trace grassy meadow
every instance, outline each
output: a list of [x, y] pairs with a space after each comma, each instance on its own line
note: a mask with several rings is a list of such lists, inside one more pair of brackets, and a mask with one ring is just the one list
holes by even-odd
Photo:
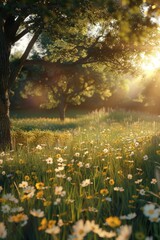
[[54, 118], [12, 118], [12, 138], [14, 150], [0, 153], [0, 239], [15, 240], [89, 240], [108, 239], [125, 240], [129, 239], [142, 240], [160, 240], [160, 175], [156, 174], [160, 163], [160, 117], [143, 114], [119, 111], [113, 111], [106, 113], [102, 110], [86, 115], [82, 115], [76, 118], [67, 118], [63, 123]]

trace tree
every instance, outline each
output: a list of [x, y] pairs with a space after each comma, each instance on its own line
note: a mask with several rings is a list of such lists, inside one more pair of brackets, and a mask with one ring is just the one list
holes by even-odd
[[[99, 20], [94, 30], [91, 26], [85, 24], [83, 25], [83, 20], [79, 26], [79, 22], [74, 25], [76, 26], [66, 26], [62, 31], [63, 33], [60, 39], [53, 41], [51, 35], [48, 39], [48, 35], [42, 34], [40, 40], [40, 49], [42, 49], [43, 55], [26, 62], [29, 65], [41, 66], [44, 70], [41, 77], [39, 74], [41, 70], [38, 70], [38, 75], [35, 74], [36, 71], [31, 68], [29, 71], [35, 73], [28, 77], [29, 81], [25, 88], [25, 95], [36, 95], [44, 94], [44, 88], [47, 96], [46, 103], [42, 104], [44, 107], [51, 108], [58, 107], [60, 118], [63, 121], [65, 117], [65, 111], [68, 103], [77, 104], [81, 104], [85, 99], [85, 98], [93, 95], [96, 90], [103, 98], [108, 97], [111, 92], [109, 91], [110, 87], [113, 83], [111, 79], [115, 79], [113, 74], [112, 78], [109, 77], [110, 69], [115, 70], [120, 74], [128, 71], [132, 72], [135, 68], [132, 64], [132, 58], [137, 55], [137, 48], [136, 46], [132, 48], [128, 45], [128, 42], [124, 42], [124, 39], [119, 37], [119, 31], [117, 31], [117, 24], [111, 16], [108, 20]], [[100, 66], [103, 69], [101, 73], [97, 71]], [[118, 76], [115, 82], [114, 80], [114, 85], [118, 85]], [[97, 70], [94, 69], [97, 64]], [[152, 45], [151, 40], [149, 45]], [[83, 28], [79, 29], [81, 25]], [[92, 33], [90, 29], [90, 28], [92, 28]]]
[[[64, 121], [66, 107], [68, 103], [76, 104], [80, 104], [84, 101], [86, 97], [91, 97], [96, 92], [103, 98], [108, 97], [111, 93], [109, 89], [113, 83], [109, 76], [109, 71], [116, 67], [116, 71], [127, 71], [129, 68], [133, 70], [130, 59], [129, 53], [136, 54], [125, 45], [126, 49], [123, 48], [124, 41], [119, 38], [117, 30], [117, 25], [110, 16], [109, 20], [102, 20], [101, 17], [95, 27], [84, 20], [76, 22], [75, 21], [74, 26], [66, 25], [61, 31], [61, 39], [55, 39], [52, 35], [48, 37], [46, 34], [42, 34], [40, 40], [40, 49], [42, 49], [43, 54], [35, 57], [35, 55], [33, 60], [26, 61], [25, 65], [30, 65], [41, 66], [42, 72], [41, 72], [40, 68], [32, 67], [28, 68], [31, 74], [26, 78], [31, 80], [26, 84], [24, 96], [38, 94], [36, 95], [44, 94], [48, 96], [47, 101], [42, 105], [48, 108], [58, 107], [60, 119]], [[118, 86], [118, 79], [116, 83]]]
[[[106, 66], [101, 64], [76, 65], [69, 65], [64, 63], [59, 65], [62, 67], [52, 69], [47, 64], [47, 68], [37, 71], [34, 66], [34, 72], [32, 67], [28, 68], [29, 72], [27, 78], [29, 79], [28, 84], [26, 84], [22, 94], [23, 98], [32, 95], [42, 96], [43, 100], [41, 107], [51, 109], [57, 107], [59, 114], [60, 120], [65, 120], [65, 114], [68, 104], [79, 105], [87, 99], [85, 98], [92, 97], [96, 92], [103, 100], [111, 95], [112, 89], [115, 84], [115, 81], [111, 81], [111, 77], [109, 77], [107, 73]], [[116, 81], [116, 85], [118, 85], [118, 81]], [[37, 72], [37, 74], [34, 73]]]
[[[3, 150], [7, 148], [11, 148], [11, 138], [10, 129], [9, 112], [10, 100], [9, 102], [10, 94], [10, 90], [23, 66], [34, 44], [42, 31], [46, 31], [54, 33], [54, 36], [59, 38], [60, 33], [63, 26], [70, 24], [72, 21], [72, 19], [77, 19], [84, 10], [85, 13], [86, 4], [88, 4], [88, 1], [60, 0], [62, 1], [50, 0], [45, 1], [35, 0], [25, 0], [21, 1], [11, 0], [2, 0], [0, 4], [0, 13], [1, 11], [0, 20], [0, 149]], [[16, 67], [12, 69], [10, 65], [10, 61], [11, 49], [14, 44], [25, 35], [29, 32], [31, 32], [33, 36], [21, 57], [20, 56], [19, 62]]]

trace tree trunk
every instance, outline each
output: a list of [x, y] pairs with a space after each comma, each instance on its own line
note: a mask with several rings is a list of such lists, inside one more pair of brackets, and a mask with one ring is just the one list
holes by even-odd
[[11, 149], [11, 138], [10, 129], [9, 110], [10, 103], [9, 100], [9, 82], [10, 66], [9, 62], [10, 50], [10, 45], [7, 40], [4, 31], [3, 23], [0, 18], [0, 151], [8, 149]]
[[60, 102], [58, 106], [59, 117], [61, 121], [64, 121], [65, 119], [65, 114], [67, 106], [67, 105], [62, 102]]
[[[21, 58], [18, 66], [11, 72], [9, 59], [10, 55], [11, 45], [13, 43], [8, 34], [10, 30], [9, 31], [10, 27], [8, 24], [9, 28], [8, 30], [5, 21], [1, 18], [1, 14], [0, 17], [0, 151], [2, 150], [11, 149], [11, 135], [10, 130], [9, 109], [10, 105], [9, 96], [11, 86], [15, 81], [26, 59], [32, 48], [40, 33], [40, 30], [37, 30], [30, 41], [25, 50]], [[15, 30], [15, 34], [16, 36], [16, 32]], [[12, 22], [15, 23], [15, 21]]]
[[1, 94], [0, 99], [0, 151], [8, 149], [11, 149], [11, 138], [10, 127], [9, 110], [9, 95], [7, 90], [4, 95], [5, 97], [5, 99], [4, 100]]

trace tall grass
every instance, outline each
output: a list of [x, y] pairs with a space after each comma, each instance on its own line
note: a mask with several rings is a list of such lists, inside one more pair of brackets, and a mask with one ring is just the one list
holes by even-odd
[[[1, 204], [0, 227], [0, 234], [5, 232], [4, 225], [8, 236], [2, 235], [7, 239], [17, 240], [26, 239], [32, 240], [67, 239], [110, 239], [150, 239], [159, 239], [160, 233], [160, 210], [159, 201], [160, 197], [154, 171], [156, 165], [160, 162], [159, 158], [160, 154], [159, 118], [140, 114], [122, 112], [118, 113], [111, 112], [106, 114], [104, 110], [99, 112], [95, 112], [85, 117], [67, 120], [62, 125], [67, 127], [52, 131], [47, 130], [42, 131], [44, 123], [46, 129], [51, 125], [57, 126], [59, 120], [51, 119], [29, 119], [13, 121], [12, 137], [15, 151], [0, 154], [0, 184], [1, 188], [0, 199]], [[71, 122], [75, 124], [74, 129], [67, 126]], [[24, 131], [24, 126], [29, 130], [31, 125], [34, 130]], [[41, 211], [37, 213], [34, 209]]]

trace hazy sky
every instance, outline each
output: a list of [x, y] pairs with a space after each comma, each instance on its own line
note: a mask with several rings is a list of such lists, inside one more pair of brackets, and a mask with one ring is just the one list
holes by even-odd
[[28, 43], [30, 40], [32, 36], [31, 34], [26, 34], [25, 36], [15, 43], [16, 44], [12, 47], [12, 51], [10, 52], [14, 53], [16, 51], [20, 51], [24, 52], [28, 44]]

